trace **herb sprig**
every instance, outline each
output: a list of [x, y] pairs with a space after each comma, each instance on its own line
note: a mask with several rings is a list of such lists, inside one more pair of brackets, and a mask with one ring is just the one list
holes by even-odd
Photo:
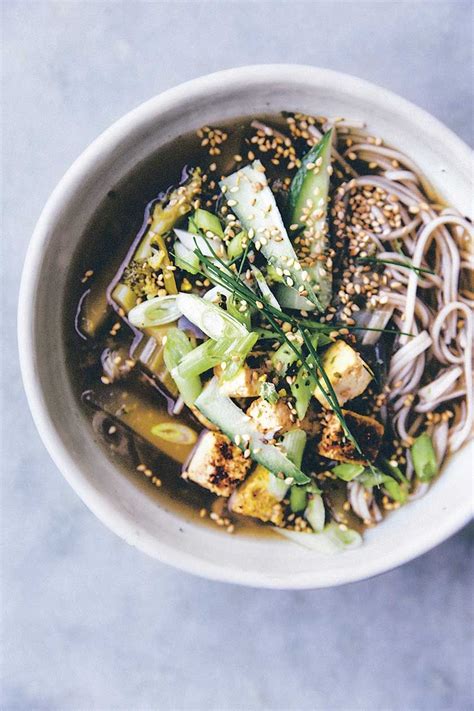
[[[309, 330], [304, 328], [296, 318], [287, 314], [268, 303], [263, 296], [259, 299], [250, 288], [241, 281], [240, 274], [236, 275], [220, 257], [214, 251], [212, 245], [209, 245], [216, 262], [203, 254], [196, 243], [195, 250], [201, 262], [205, 268], [205, 275], [214, 283], [225, 288], [260, 311], [274, 329], [287, 344], [301, 362], [305, 361], [303, 353], [287, 335], [280, 325], [278, 321], [288, 322], [297, 329], [306, 346], [313, 361], [307, 364], [310, 376], [327, 400], [340, 422], [343, 431], [358, 453], [364, 456], [361, 447], [350, 431], [345, 419], [336, 394], [319, 356], [311, 341]], [[320, 372], [325, 386], [322, 385], [321, 380], [315, 371], [316, 369]]]

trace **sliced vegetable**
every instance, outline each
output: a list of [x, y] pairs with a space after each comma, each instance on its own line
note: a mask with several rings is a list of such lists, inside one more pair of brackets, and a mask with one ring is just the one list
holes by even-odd
[[162, 422], [152, 427], [151, 433], [163, 440], [170, 442], [179, 444], [192, 445], [197, 441], [197, 433], [186, 425], [174, 422]]
[[301, 467], [301, 465], [307, 438], [306, 432], [298, 429], [292, 429], [284, 434], [282, 442], [283, 448], [286, 452], [286, 456], [298, 467]]
[[236, 340], [233, 347], [230, 352], [229, 356], [225, 361], [225, 368], [223, 365], [223, 371], [221, 377], [222, 381], [228, 381], [233, 379], [240, 370], [249, 354], [253, 348], [258, 339], [258, 334], [251, 332]]
[[128, 315], [130, 323], [140, 329], [156, 326], [160, 326], [178, 320], [181, 314], [176, 302], [176, 296], [172, 296], [156, 297], [145, 301], [132, 308]]
[[245, 247], [244, 245], [248, 239], [248, 236], [246, 232], [242, 230], [231, 239], [227, 247], [227, 251], [229, 259], [234, 259], [238, 257], [243, 254]]
[[258, 338], [257, 334], [249, 334], [245, 336], [234, 339], [222, 338], [218, 340], [210, 339], [201, 344], [186, 355], [172, 372], [173, 378], [177, 372], [181, 378], [186, 378], [201, 374], [219, 364], [226, 364], [221, 375], [222, 380], [231, 379], [240, 369], [245, 359]]
[[194, 252], [197, 247], [204, 256], [212, 257], [216, 254], [223, 259], [227, 259], [227, 253], [223, 241], [217, 237], [210, 236], [212, 237], [205, 236], [180, 229], [174, 229], [174, 232], [180, 243], [186, 247], [189, 251]]
[[[282, 501], [285, 497], [287, 493], [289, 486], [284, 479], [278, 477], [271, 472], [269, 472], [269, 477], [267, 487], [269, 493], [278, 501]], [[258, 465], [259, 467], [262, 465]]]
[[[173, 373], [185, 356], [194, 349], [189, 339], [184, 332], [176, 328], [170, 328], [168, 331], [166, 341], [164, 348], [164, 361], [170, 373]], [[195, 401], [202, 389], [201, 381], [199, 376], [186, 377], [182, 378], [178, 371], [172, 377], [185, 403], [189, 406], [193, 405]]]
[[262, 295], [270, 305], [277, 309], [280, 309], [280, 305], [278, 301], [270, 289], [267, 283], [263, 274], [259, 268], [254, 265], [251, 265], [251, 271], [259, 288]]
[[[193, 214], [191, 219], [193, 227], [195, 227], [202, 232], [208, 237], [214, 235], [223, 240], [224, 234], [220, 219], [214, 214], [206, 210], [199, 208]], [[211, 235], [207, 234], [210, 231]]]
[[178, 396], [178, 390], [164, 361], [164, 347], [168, 331], [170, 327], [166, 325], [164, 326], [156, 326], [144, 329], [143, 332], [146, 337], [134, 340], [130, 349], [130, 357], [134, 360], [138, 362], [145, 371], [149, 371], [153, 376], [157, 380], [162, 384], [172, 397]]
[[292, 348], [285, 342], [272, 354], [271, 358], [272, 366], [279, 375], [284, 376], [291, 365], [297, 361], [297, 356]]
[[195, 253], [186, 247], [180, 241], [176, 241], [173, 248], [174, 254], [174, 260], [175, 266], [188, 272], [194, 275], [199, 272], [199, 258]]
[[112, 297], [117, 306], [122, 309], [127, 315], [135, 306], [138, 298], [136, 293], [126, 284], [120, 281], [113, 290]]
[[333, 544], [341, 550], [356, 548], [362, 544], [362, 536], [356, 531], [346, 527], [342, 524], [338, 524], [333, 522], [325, 526], [323, 533]]
[[[135, 306], [137, 298], [147, 296], [156, 297], [164, 286], [168, 294], [177, 294], [177, 289], [173, 271], [167, 268], [171, 263], [164, 237], [173, 228], [180, 218], [192, 209], [193, 198], [201, 189], [201, 178], [200, 171], [196, 170], [187, 182], [170, 192], [165, 200], [155, 203], [151, 211], [151, 221], [149, 226], [128, 263], [116, 277], [110, 295], [114, 302], [127, 313]], [[163, 284], [159, 284], [158, 275], [161, 269], [163, 273]]]
[[404, 484], [409, 485], [409, 481], [394, 461], [386, 459], [382, 459], [383, 467], [384, 465], [385, 470], [398, 480], [400, 482]]
[[275, 385], [271, 382], [265, 381], [260, 384], [260, 396], [265, 400], [271, 404], [276, 404], [279, 398]]
[[309, 282], [308, 274], [299, 264], [295, 251], [287, 233], [273, 195], [266, 180], [265, 170], [260, 161], [256, 161], [223, 179], [220, 184], [230, 207], [239, 219], [249, 236], [260, 249], [267, 260], [284, 278], [285, 283], [291, 287], [295, 286], [317, 307], [323, 309]]
[[313, 394], [314, 387], [314, 383], [308, 370], [305, 365], [302, 365], [298, 371], [296, 378], [291, 382], [290, 389], [294, 398], [297, 415], [300, 420], [304, 419], [309, 406], [310, 401]]
[[277, 300], [281, 307], [294, 310], [314, 311], [315, 305], [308, 299], [303, 296], [294, 288], [290, 287], [283, 283], [279, 283], [276, 287], [275, 291]]
[[229, 314], [230, 314], [239, 321], [249, 330], [251, 329], [251, 317], [252, 311], [248, 305], [240, 304], [231, 293], [227, 298], [226, 307]]
[[[304, 363], [299, 369], [295, 379], [291, 382], [290, 389], [295, 401], [295, 407], [299, 420], [304, 419], [308, 409], [314, 389], [314, 382], [307, 366]], [[316, 333], [311, 338], [312, 347], [316, 349], [333, 342], [331, 338], [322, 333]]]
[[364, 470], [364, 465], [347, 463], [343, 463], [336, 466], [331, 471], [340, 479], [347, 482], [351, 481], [361, 474]]
[[228, 338], [232, 339], [248, 335], [248, 332], [244, 325], [220, 307], [205, 299], [193, 294], [187, 294], [179, 293], [177, 301], [178, 307], [185, 316], [211, 338], [216, 340], [222, 338]]
[[316, 260], [307, 270], [310, 277], [310, 282], [323, 308], [327, 307], [331, 299], [332, 287], [332, 280], [330, 271], [325, 261], [320, 261], [321, 256], [327, 251], [327, 225], [326, 221], [330, 176], [332, 128], [321, 139], [303, 158], [301, 166], [294, 177], [289, 189], [288, 204], [291, 224], [304, 233], [298, 239], [309, 247], [309, 255]]
[[379, 469], [372, 468], [372, 470], [364, 469], [364, 472], [358, 476], [357, 481], [361, 483], [365, 488], [370, 489], [374, 487], [380, 487], [384, 482], [386, 476]]
[[261, 464], [275, 474], [281, 474], [286, 478], [288, 484], [295, 482], [301, 484], [309, 483], [310, 479], [275, 446], [268, 443], [264, 435], [258, 431], [245, 413], [229, 398], [221, 394], [217, 381], [214, 377], [194, 403], [200, 412], [223, 432], [238, 446], [244, 451], [248, 449], [253, 460]]
[[273, 530], [288, 539], [302, 546], [321, 553], [331, 554], [359, 547], [362, 543], [362, 536], [356, 531], [347, 527], [341, 528], [341, 525], [334, 523], [328, 523], [321, 533], [304, 533], [293, 531], [283, 528], [275, 527]]
[[396, 502], [402, 504], [406, 502], [408, 498], [408, 491], [406, 486], [398, 483], [393, 477], [388, 477], [384, 479], [383, 488], [388, 496]]
[[408, 487], [404, 484], [400, 484], [391, 476], [385, 474], [374, 468], [371, 471], [367, 470], [356, 478], [366, 489], [372, 490], [375, 487], [379, 488], [382, 487], [390, 498], [399, 503], [405, 503], [408, 497]]
[[414, 468], [418, 478], [422, 482], [428, 482], [438, 474], [438, 465], [435, 451], [430, 436], [426, 432], [417, 437], [411, 448], [411, 454]]
[[[326, 514], [323, 499], [319, 493], [313, 493], [304, 512], [304, 516], [310, 524], [314, 531], [318, 533], [322, 532], [324, 528]], [[292, 486], [292, 490], [296, 488]]]
[[152, 221], [145, 240], [141, 242], [137, 251], [133, 257], [137, 259], [147, 259], [150, 255], [150, 249], [157, 235], [163, 236], [172, 230], [180, 218], [191, 210], [194, 198], [200, 192], [201, 186], [201, 175], [199, 169], [196, 169], [188, 181], [184, 184], [171, 191], [167, 196], [165, 201], [160, 202], [155, 205], [152, 212]]
[[209, 370], [230, 356], [233, 351], [235, 340], [223, 338], [218, 341], [210, 339], [193, 349], [182, 358], [179, 364], [171, 372], [173, 378], [178, 374], [182, 379], [199, 375]]
[[292, 486], [290, 492], [290, 506], [293, 513], [297, 513], [304, 510], [307, 505], [307, 492], [305, 487]]

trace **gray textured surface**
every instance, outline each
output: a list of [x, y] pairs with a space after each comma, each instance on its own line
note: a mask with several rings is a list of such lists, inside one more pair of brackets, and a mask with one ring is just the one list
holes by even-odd
[[472, 4], [461, 2], [178, 2], [156, 3], [74, 2], [48, 3], [3, 1], [4, 89], [2, 347], [4, 385], [2, 495], [2, 612], [4, 643], [1, 708], [6, 709], [161, 709], [296, 709], [468, 709], [472, 702], [470, 626], [472, 619], [470, 575], [472, 532], [467, 529], [421, 559], [379, 578], [335, 590], [312, 592], [265, 592], [211, 583], [190, 577], [148, 559], [113, 536], [89, 513], [57, 472], [39, 440], [28, 413], [20, 380], [14, 338], [15, 310], [20, 271], [29, 236], [47, 196], [70, 163], [97, 134], [133, 106], [175, 83], [219, 68], [258, 62], [295, 61], [343, 70], [383, 84], [433, 112], [467, 141], [472, 141], [472, 110], [466, 91], [470, 78]]

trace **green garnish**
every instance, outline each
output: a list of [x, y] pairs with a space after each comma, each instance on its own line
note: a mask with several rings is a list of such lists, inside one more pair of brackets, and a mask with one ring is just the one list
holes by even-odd
[[363, 465], [347, 463], [343, 463], [334, 467], [332, 471], [337, 477], [347, 482], [351, 481], [361, 474], [365, 470]]
[[178, 366], [171, 371], [172, 377], [178, 374], [182, 378], [187, 378], [199, 375], [219, 364], [228, 362], [232, 358], [239, 358], [238, 368], [240, 368], [243, 361], [253, 346], [256, 339], [249, 340], [246, 336], [234, 339], [226, 338], [221, 338], [217, 340], [210, 338], [183, 357]]
[[435, 451], [430, 436], [426, 432], [417, 437], [411, 448], [411, 454], [414, 468], [418, 478], [422, 482], [427, 482], [437, 475], [438, 471], [438, 465]]
[[299, 512], [305, 509], [307, 504], [307, 494], [306, 487], [292, 486], [290, 492], [290, 506], [293, 513]]
[[436, 273], [433, 270], [421, 267], [418, 267], [407, 261], [402, 261], [387, 259], [381, 259], [374, 256], [370, 256], [366, 257], [360, 257], [356, 260], [361, 263], [368, 263], [381, 264], [392, 265], [407, 268], [412, 270], [419, 275], [420, 274], [425, 273], [433, 275]]
[[389, 460], [385, 458], [382, 461], [382, 462], [386, 470], [400, 482], [408, 486], [409, 486], [410, 482], [402, 472], [398, 466], [393, 460]]
[[267, 381], [261, 382], [260, 391], [260, 396], [265, 400], [271, 404], [276, 404], [279, 398], [279, 396], [273, 383]]
[[211, 234], [223, 239], [224, 234], [220, 220], [215, 214], [201, 208], [198, 208], [193, 214], [189, 221], [191, 229], [188, 231], [193, 231], [196, 229], [207, 236], [207, 232], [211, 232]]
[[169, 296], [159, 296], [143, 301], [139, 304], [133, 307], [128, 314], [128, 318], [131, 324], [136, 327], [142, 329], [155, 326], [160, 326], [178, 320], [181, 314], [176, 302], [177, 297], [174, 295]]
[[[164, 359], [166, 366], [170, 373], [177, 368], [184, 358], [193, 351], [193, 347], [189, 339], [183, 331], [177, 328], [171, 328], [167, 330], [166, 342], [164, 348]], [[179, 373], [172, 377], [184, 401], [188, 406], [192, 405], [201, 392], [202, 388], [201, 381], [199, 375], [187, 377], [180, 377]]]
[[405, 503], [408, 497], [408, 488], [405, 483], [400, 484], [391, 476], [386, 474], [375, 468], [370, 471], [365, 471], [357, 477], [357, 481], [361, 483], [366, 488], [370, 490], [375, 487], [384, 489], [390, 498], [399, 503]]
[[196, 432], [184, 424], [171, 422], [164, 422], [153, 426], [151, 429], [151, 434], [158, 437], [163, 440], [182, 445], [193, 445], [197, 440], [197, 436]]
[[244, 249], [244, 243], [248, 240], [248, 236], [246, 232], [242, 230], [232, 238], [228, 244], [227, 251], [228, 255], [231, 260], [236, 260], [243, 253]]
[[296, 466], [300, 467], [302, 462], [304, 450], [306, 443], [307, 435], [303, 430], [297, 429], [293, 429], [284, 434], [282, 444], [287, 456]]
[[[270, 324], [282, 337], [289, 347], [296, 354], [296, 359], [302, 362], [308, 361], [303, 353], [287, 335], [278, 322], [281, 321], [289, 323], [297, 329], [307, 348], [312, 361], [307, 363], [309, 375], [328, 401], [340, 422], [343, 431], [358, 453], [364, 456], [359, 444], [350, 431], [343, 414], [333, 387], [325, 371], [320, 358], [312, 344], [310, 332], [301, 325], [300, 321], [269, 304], [262, 295], [260, 300], [250, 288], [243, 283], [239, 275], [232, 272], [226, 263], [210, 248], [214, 254], [214, 260], [204, 255], [196, 244], [195, 250], [206, 270], [206, 275], [214, 284], [222, 286], [260, 311]], [[317, 373], [318, 369], [324, 382], [324, 387]], [[368, 463], [369, 468], [372, 464]]]

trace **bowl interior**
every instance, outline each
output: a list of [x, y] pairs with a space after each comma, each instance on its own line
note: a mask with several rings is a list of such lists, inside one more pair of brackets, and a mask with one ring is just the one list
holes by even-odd
[[452, 133], [419, 109], [381, 89], [344, 75], [305, 67], [266, 67], [237, 69], [191, 82], [148, 102], [109, 129], [76, 162], [53, 194], [39, 221], [26, 263], [22, 287], [20, 318], [20, 349], [25, 383], [35, 420], [48, 449], [66, 478], [96, 515], [128, 542], [166, 562], [209, 577], [248, 584], [279, 587], [314, 587], [337, 584], [373, 575], [401, 563], [430, 548], [458, 529], [469, 518], [471, 451], [464, 450], [451, 459], [427, 496], [404, 507], [365, 535], [364, 547], [331, 557], [308, 551], [278, 537], [254, 538], [231, 536], [184, 519], [117, 471], [105, 452], [91, 441], [90, 431], [72, 393], [62, 338], [63, 299], [69, 266], [85, 229], [106, 194], [159, 147], [183, 133], [236, 116], [290, 110], [366, 121], [372, 131], [411, 156], [446, 200], [466, 213], [470, 204], [470, 171], [468, 150]]

